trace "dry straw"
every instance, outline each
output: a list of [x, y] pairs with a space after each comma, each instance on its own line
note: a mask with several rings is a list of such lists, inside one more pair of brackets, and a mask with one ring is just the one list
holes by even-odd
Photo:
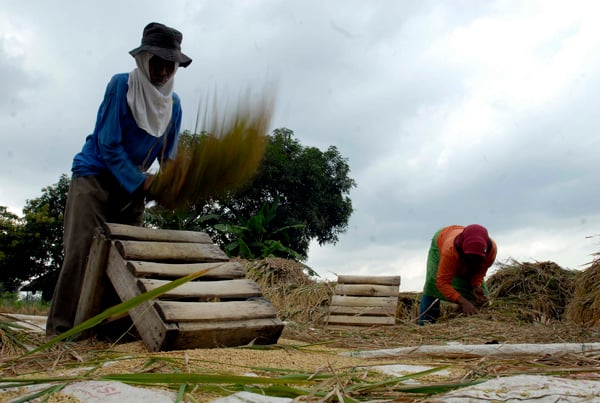
[[544, 322], [562, 319], [566, 307], [573, 295], [576, 271], [564, 269], [552, 262], [529, 262], [521, 263], [513, 260], [507, 264], [502, 264], [499, 269], [486, 281], [489, 288], [492, 304], [491, 309], [506, 312], [511, 312], [521, 320], [530, 321], [540, 321]]
[[567, 307], [566, 314], [567, 319], [579, 325], [594, 327], [600, 327], [600, 260], [596, 260], [590, 267], [579, 273], [576, 279], [573, 298]]
[[248, 278], [254, 279], [264, 292], [264, 296], [271, 301], [277, 311], [277, 315], [281, 320], [317, 324], [324, 323], [333, 291], [333, 285], [326, 282], [318, 282], [308, 276], [305, 272], [306, 266], [302, 263], [291, 260], [273, 257], [252, 261], [240, 260], [246, 269]]
[[[452, 319], [426, 326], [419, 326], [412, 322], [391, 326], [327, 328], [315, 313], [321, 312], [332, 293], [333, 283], [314, 281], [304, 273], [305, 267], [300, 263], [277, 258], [268, 258], [260, 261], [242, 261], [249, 274], [259, 280], [267, 298], [272, 298], [278, 312], [290, 313], [280, 344], [273, 346], [258, 346], [252, 345], [223, 349], [201, 349], [154, 353], [147, 353], [140, 342], [110, 346], [102, 342], [90, 340], [54, 344], [51, 349], [36, 348], [31, 354], [16, 357], [11, 350], [5, 349], [0, 357], [0, 381], [3, 385], [1, 401], [68, 401], [74, 399], [58, 392], [64, 385], [88, 381], [117, 381], [157, 390], [167, 388], [178, 394], [174, 401], [208, 401], [243, 390], [274, 397], [283, 397], [297, 401], [381, 401], [438, 401], [441, 393], [495, 377], [523, 374], [555, 375], [597, 380], [600, 356], [597, 352], [518, 355], [502, 357], [482, 357], [464, 353], [426, 356], [407, 355], [382, 358], [361, 359], [339, 356], [340, 349], [366, 350], [458, 342], [463, 344], [504, 343], [535, 343], [595, 342], [598, 338], [598, 331], [562, 322], [544, 323], [524, 323], [494, 312]], [[510, 266], [521, 275], [510, 272], [512, 295], [518, 290], [518, 283], [532, 279], [538, 286], [545, 281], [552, 290], [552, 280], [564, 273], [557, 267], [546, 263], [519, 265]], [[425, 365], [434, 369], [401, 376], [384, 375], [370, 369], [375, 366], [390, 364]], [[20, 330], [32, 345], [44, 343], [43, 335], [37, 340], [26, 330]], [[438, 377], [432, 372], [447, 368], [451, 375]], [[22, 387], [36, 384], [39, 388], [28, 392]], [[0, 328], [10, 336], [14, 328]], [[418, 379], [419, 383], [406, 383], [410, 379]], [[183, 284], [177, 280], [169, 288]], [[417, 294], [408, 297], [418, 302]], [[122, 312], [132, 308], [129, 302]]]
[[162, 206], [173, 209], [183, 209], [195, 204], [200, 204], [209, 199], [238, 191], [252, 179], [260, 165], [266, 148], [268, 130], [274, 107], [274, 97], [271, 91], [262, 96], [253, 97], [248, 92], [233, 109], [220, 106], [214, 96], [212, 103], [207, 102], [212, 108], [206, 107], [203, 114], [198, 110], [195, 133], [189, 137], [183, 136], [179, 142], [177, 152], [174, 159], [163, 162], [150, 187], [150, 196]]

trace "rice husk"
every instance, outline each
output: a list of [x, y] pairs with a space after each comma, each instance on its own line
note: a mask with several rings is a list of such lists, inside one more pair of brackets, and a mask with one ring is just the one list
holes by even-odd
[[195, 204], [201, 204], [207, 200], [240, 190], [252, 179], [261, 163], [265, 152], [267, 141], [267, 134], [274, 107], [274, 98], [270, 94], [252, 100], [249, 95], [237, 104], [233, 112], [219, 107], [215, 101], [211, 111], [207, 109], [202, 116], [198, 116], [199, 127], [191, 137], [182, 136], [178, 144], [177, 152], [173, 160], [162, 161], [160, 169], [155, 176], [149, 191], [150, 195], [159, 205], [172, 209], [184, 209]]

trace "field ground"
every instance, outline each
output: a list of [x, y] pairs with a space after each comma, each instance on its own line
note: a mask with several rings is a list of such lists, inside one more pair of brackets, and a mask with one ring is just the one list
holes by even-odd
[[[303, 266], [279, 259], [266, 259], [259, 262], [244, 262], [249, 277], [255, 279], [285, 325], [277, 345], [263, 346], [251, 345], [227, 348], [195, 349], [152, 353], [135, 337], [60, 342], [25, 356], [23, 352], [45, 344], [42, 312], [28, 312], [39, 316], [31, 327], [14, 332], [4, 324], [1, 330], [0, 382], [6, 385], [0, 399], [22, 399], [33, 391], [24, 389], [27, 383], [47, 385], [41, 394], [49, 402], [80, 401], [63, 391], [86, 382], [115, 382], [178, 395], [184, 402], [206, 402], [243, 392], [291, 398], [301, 401], [389, 402], [394, 401], [454, 402], [523, 401], [600, 401], [600, 263], [579, 274], [565, 270], [550, 262], [518, 264], [504, 267], [490, 282], [492, 302], [476, 315], [465, 317], [456, 312], [452, 304], [442, 303], [442, 316], [438, 324], [416, 326], [419, 293], [400, 293], [395, 326], [339, 327], [327, 326], [328, 308], [335, 285], [313, 281], [304, 273]], [[480, 383], [487, 391], [473, 391]], [[438, 346], [428, 351], [421, 346]], [[456, 349], [472, 345], [478, 348]], [[495, 387], [488, 382], [500, 382]]]
[[[527, 323], [485, 312], [471, 317], [457, 316], [443, 319], [435, 325], [418, 326], [410, 322], [387, 327], [330, 327], [304, 323], [288, 322], [277, 345], [230, 348], [199, 349], [154, 353], [148, 353], [142, 342], [136, 340], [113, 342], [94, 340], [59, 343], [46, 352], [37, 353], [26, 359], [16, 360], [18, 353], [10, 355], [5, 346], [2, 356], [2, 379], [26, 375], [32, 377], [81, 377], [80, 381], [103, 379], [115, 374], [171, 374], [175, 373], [271, 377], [283, 374], [333, 375], [329, 378], [309, 383], [314, 396], [303, 401], [336, 401], [337, 396], [363, 401], [444, 401], [441, 394], [431, 392], [452, 390], [439, 385], [461, 385], [465, 388], [473, 382], [524, 375], [559, 376], [561, 380], [600, 382], [600, 351], [575, 353], [571, 351], [536, 351], [533, 347], [530, 354], [481, 355], [473, 353], [397, 354], [371, 357], [349, 356], [349, 352], [380, 350], [411, 346], [435, 345], [439, 346], [525, 344], [536, 345], [578, 343], [597, 343], [600, 339], [600, 329], [585, 329], [559, 322]], [[189, 393], [188, 401], [210, 401], [239, 390], [233, 389], [228, 392], [205, 389]], [[33, 344], [38, 334], [41, 343], [42, 316], [35, 321], [25, 317], [38, 331], [27, 331]], [[406, 375], [411, 379], [404, 382], [398, 381], [385, 387], [372, 386]], [[49, 401], [78, 401], [57, 391]], [[14, 389], [2, 397], [23, 397], [24, 389]], [[424, 393], [412, 388], [416, 385], [424, 386]], [[152, 385], [153, 390], [164, 389], [164, 385]], [[325, 399], [333, 390], [337, 393]], [[430, 369], [432, 373], [421, 373]]]

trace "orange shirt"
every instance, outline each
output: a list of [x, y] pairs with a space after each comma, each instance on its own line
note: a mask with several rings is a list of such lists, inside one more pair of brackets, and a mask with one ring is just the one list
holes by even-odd
[[481, 286], [488, 269], [494, 262], [496, 257], [497, 249], [495, 241], [491, 239], [492, 247], [485, 257], [481, 266], [474, 272], [469, 273], [466, 267], [461, 261], [454, 244], [455, 239], [463, 230], [465, 226], [453, 225], [441, 230], [437, 239], [437, 245], [439, 250], [440, 258], [436, 279], [436, 286], [442, 295], [452, 302], [457, 302], [461, 295], [452, 285], [452, 281], [454, 277], [467, 278], [472, 287], [476, 287]]

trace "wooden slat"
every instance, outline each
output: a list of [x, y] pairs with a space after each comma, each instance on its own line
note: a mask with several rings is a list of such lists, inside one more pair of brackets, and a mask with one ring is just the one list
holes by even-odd
[[389, 317], [375, 316], [361, 316], [339, 315], [330, 315], [328, 319], [328, 324], [339, 324], [361, 326], [384, 325], [395, 325], [395, 317], [387, 316]]
[[356, 307], [340, 306], [330, 306], [329, 314], [346, 315], [375, 316], [394, 316], [396, 313], [396, 307], [385, 307], [379, 306], [375, 307], [363, 306]]
[[[153, 352], [160, 351], [171, 348], [173, 341], [177, 335], [178, 331], [177, 325], [165, 323], [154, 308], [152, 302], [148, 301], [137, 306], [130, 310], [129, 313], [138, 332], [142, 338], [148, 350]], [[126, 267], [126, 263], [118, 251], [111, 245], [109, 252], [107, 270], [107, 274], [122, 301], [126, 301], [141, 294], [139, 288], [136, 284], [136, 279]]]
[[333, 295], [331, 303], [332, 306], [344, 306], [355, 307], [359, 306], [384, 307], [396, 307], [398, 302], [398, 297], [353, 297], [347, 296]]
[[328, 325], [364, 326], [387, 325], [394, 325], [397, 310], [400, 276], [361, 276], [339, 275], [329, 309]]
[[262, 345], [275, 344], [280, 336], [284, 327], [283, 323], [277, 318], [269, 319], [255, 319], [240, 321], [216, 322], [181, 322], [179, 325], [179, 334], [173, 345], [172, 349], [205, 348], [217, 347], [238, 346], [252, 344]]
[[[83, 281], [80, 296], [74, 322], [75, 326], [98, 314], [103, 310], [102, 304], [104, 297], [111, 285], [108, 279], [105, 275], [106, 271], [106, 265], [110, 243], [100, 230], [96, 230], [91, 245]], [[84, 332], [83, 337], [91, 336], [91, 332]]]
[[[110, 242], [106, 267], [106, 274], [121, 299], [125, 301], [165, 284], [174, 279], [206, 269], [213, 268], [203, 276], [130, 310], [129, 314], [149, 351], [164, 351], [173, 349], [227, 347], [249, 344], [276, 344], [285, 325], [276, 317], [275, 307], [267, 300], [261, 299], [262, 291], [256, 282], [245, 278], [246, 272], [240, 262], [231, 262], [224, 252], [218, 248], [206, 234], [181, 231], [155, 230], [115, 224], [107, 224], [104, 229]], [[258, 298], [244, 301], [228, 301], [253, 297]], [[205, 302], [212, 299], [221, 299], [221, 302]], [[169, 301], [179, 298], [187, 301]], [[197, 302], [188, 302], [191, 298]]]
[[[212, 281], [194, 281], [188, 282], [163, 294], [160, 298], [218, 298], [237, 299], [262, 296], [262, 290], [253, 280], [247, 279], [233, 279], [235, 280]], [[143, 292], [151, 290], [168, 283], [170, 281], [151, 279], [138, 279], [138, 283], [139, 289]]]
[[201, 277], [200, 280], [228, 279], [245, 278], [246, 274], [244, 267], [238, 262], [195, 263], [160, 263], [145, 261], [128, 261], [127, 265], [130, 271], [137, 277], [174, 278], [179, 278], [196, 272], [200, 270], [209, 269], [211, 270]]
[[228, 261], [226, 254], [213, 244], [183, 243], [161, 242], [115, 240], [114, 244], [124, 258], [128, 260], [172, 261], [181, 262], [207, 262]]
[[337, 283], [350, 284], [365, 284], [384, 285], [388, 285], [395, 286], [399, 287], [400, 283], [400, 276], [367, 276], [345, 275], [338, 275]]
[[182, 242], [197, 243], [206, 243], [211, 244], [213, 243], [208, 234], [201, 232], [176, 230], [154, 229], [114, 223], [105, 223], [104, 228], [108, 237], [112, 239], [126, 239], [144, 241]]
[[276, 311], [272, 304], [266, 300], [257, 299], [250, 301], [214, 302], [205, 302], [201, 303], [195, 302], [157, 301], [155, 305], [162, 318], [167, 322], [181, 322], [234, 321], [254, 319], [272, 318], [276, 318]]
[[399, 291], [397, 286], [392, 286], [374, 285], [368, 284], [364, 285], [358, 284], [357, 285], [351, 284], [350, 285], [344, 284], [337, 284], [334, 291], [335, 295], [360, 296], [398, 296]]

